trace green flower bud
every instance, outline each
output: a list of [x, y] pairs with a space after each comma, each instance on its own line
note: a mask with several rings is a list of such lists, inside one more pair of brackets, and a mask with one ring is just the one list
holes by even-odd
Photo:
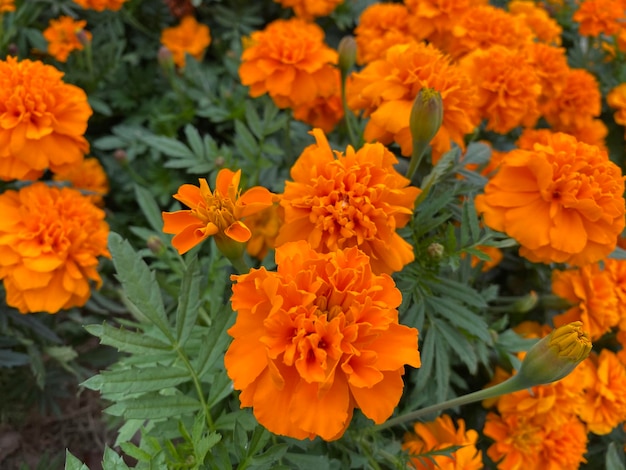
[[443, 105], [441, 96], [439, 92], [432, 88], [422, 88], [414, 101], [411, 111], [409, 124], [414, 145], [417, 144], [425, 146], [429, 144], [441, 127], [443, 120]]
[[354, 65], [356, 60], [357, 50], [357, 45], [355, 40], [353, 36], [349, 35], [343, 37], [340, 42], [338, 46], [338, 52], [339, 56], [338, 63], [342, 76], [346, 76], [349, 71]]

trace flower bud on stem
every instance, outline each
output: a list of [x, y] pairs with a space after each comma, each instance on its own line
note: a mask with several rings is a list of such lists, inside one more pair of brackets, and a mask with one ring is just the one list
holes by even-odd
[[411, 180], [415, 173], [428, 146], [439, 130], [443, 121], [443, 105], [441, 95], [438, 91], [432, 88], [422, 88], [415, 99], [411, 111], [409, 125], [412, 137], [412, 142], [413, 150], [406, 177]]

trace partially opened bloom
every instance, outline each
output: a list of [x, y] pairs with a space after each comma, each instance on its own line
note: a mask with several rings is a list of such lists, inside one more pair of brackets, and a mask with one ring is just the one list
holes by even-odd
[[374, 60], [358, 73], [352, 74], [347, 85], [347, 98], [349, 107], [354, 110], [364, 110], [364, 116], [369, 117], [364, 134], [366, 141], [378, 141], [384, 144], [388, 144], [394, 141], [400, 145], [402, 155], [409, 157], [412, 153], [412, 143], [409, 121], [412, 106], [419, 91], [427, 87], [440, 93], [443, 105], [443, 123], [431, 143], [435, 159], [451, 148], [451, 140], [464, 149], [464, 136], [473, 131], [479, 122], [479, 116], [476, 109], [476, 89], [468, 75], [456, 65], [450, 62], [450, 58], [434, 47], [423, 43], [412, 42], [389, 48], [384, 59]]
[[66, 62], [71, 52], [75, 50], [80, 50], [84, 49], [84, 42], [79, 38], [77, 33], [82, 32], [87, 40], [91, 40], [92, 36], [90, 32], [84, 30], [86, 23], [85, 19], [76, 21], [72, 18], [67, 16], [62, 16], [57, 19], [51, 19], [48, 27], [43, 31], [43, 35], [48, 43], [48, 53], [61, 62]]
[[297, 18], [286, 20], [275, 20], [263, 30], [252, 33], [249, 38], [244, 38], [244, 50], [241, 58], [242, 62], [239, 68], [239, 74], [242, 84], [250, 87], [249, 93], [253, 98], [268, 93], [279, 108], [295, 107], [310, 102], [317, 97], [324, 97], [332, 95], [336, 88], [336, 70], [334, 66], [338, 59], [337, 52], [324, 44], [324, 31], [317, 25]]
[[217, 242], [230, 240], [241, 243], [247, 242], [251, 237], [251, 231], [241, 219], [270, 207], [273, 201], [273, 195], [265, 188], [257, 186], [249, 189], [242, 194], [239, 186], [241, 175], [241, 169], [236, 172], [224, 168], [218, 173], [215, 190], [211, 191], [205, 178], [199, 179], [199, 187], [184, 183], [173, 197], [186, 205], [189, 209], [162, 213], [164, 224], [163, 233], [174, 234], [172, 244], [182, 255], [209, 237], [214, 235]]
[[382, 423], [392, 414], [402, 394], [404, 366], [420, 367], [420, 358], [417, 346], [417, 330], [398, 324], [398, 308], [402, 296], [389, 275], [373, 275], [368, 256], [355, 247], [321, 254], [304, 241], [283, 244], [276, 249], [277, 272], [268, 272], [264, 267], [252, 270], [247, 274], [231, 277], [237, 282], [233, 286], [232, 304], [238, 319], [228, 332], [234, 339], [225, 356], [226, 371], [240, 394], [241, 407], [252, 407], [257, 421], [273, 433], [301, 439], [319, 436], [325, 440], [339, 439], [348, 426], [355, 407], [377, 423]]
[[618, 237], [625, 225], [624, 181], [620, 168], [609, 160], [607, 154], [595, 147], [579, 142], [573, 137], [566, 134], [556, 133], [550, 137], [550, 142], [544, 145], [535, 144], [533, 150], [513, 150], [504, 157], [498, 172], [485, 187], [485, 194], [477, 196], [476, 205], [478, 212], [483, 215], [485, 224], [493, 229], [506, 233], [520, 244], [520, 254], [533, 262], [565, 262], [574, 265], [582, 265], [595, 262], [607, 256], [616, 246]]
[[284, 8], [292, 8], [296, 16], [305, 20], [311, 20], [317, 17], [327, 16], [334, 11], [336, 7], [345, 0], [273, 0], [278, 3]]
[[374, 3], [366, 8], [361, 14], [358, 25], [355, 29], [355, 37], [357, 45], [357, 60], [359, 64], [366, 64], [376, 59], [384, 58], [387, 49], [394, 45], [410, 42], [412, 37], [408, 22], [409, 13], [405, 5], [397, 3]]
[[211, 44], [211, 37], [209, 27], [203, 24], [197, 22], [193, 16], [186, 16], [181, 21], [179, 25], [164, 29], [161, 34], [161, 44], [167, 48], [172, 54], [174, 62], [178, 67], [185, 67], [185, 55], [188, 54], [197, 60], [201, 60], [206, 49]]
[[109, 192], [109, 184], [107, 176], [102, 166], [97, 158], [86, 158], [79, 164], [65, 169], [53, 175], [54, 181], [63, 181], [67, 182], [74, 188], [83, 192], [86, 196], [90, 198], [95, 205], [103, 205], [103, 197]]
[[83, 135], [87, 128], [87, 122], [92, 113], [85, 92], [76, 86], [64, 83], [62, 79], [63, 73], [53, 67], [38, 61], [25, 60], [21, 61], [9, 56], [5, 61], [0, 61], [0, 179], [6, 180], [17, 179], [36, 179], [48, 168], [55, 172], [80, 162], [89, 149], [89, 144]]
[[41, 312], [56, 313], [60, 310], [85, 305], [91, 293], [90, 281], [94, 281], [98, 287], [102, 281], [97, 271], [98, 258], [102, 256], [110, 257], [107, 248], [108, 226], [104, 220], [105, 214], [86, 197], [74, 189], [52, 187], [40, 182], [23, 188], [18, 191], [9, 190], [0, 195], [0, 276], [4, 283], [7, 304], [16, 308], [22, 313]]
[[442, 451], [453, 446], [461, 446], [456, 450], [451, 452], [450, 456], [444, 455], [434, 455], [431, 460], [427, 458], [412, 458], [411, 463], [415, 469], [429, 470], [438, 468], [444, 470], [478, 470], [483, 469], [482, 452], [477, 449], [478, 433], [472, 429], [466, 429], [464, 419], [457, 419], [457, 426], [447, 414], [438, 417], [433, 421], [423, 423], [417, 422], [413, 427], [413, 431], [405, 434], [402, 446], [405, 451], [412, 455], [417, 455], [438, 450]]
[[287, 181], [280, 203], [284, 210], [284, 223], [280, 230], [277, 245], [290, 241], [307, 240], [315, 250], [325, 253], [357, 246], [371, 258], [373, 271], [389, 273], [398, 271], [414, 259], [413, 247], [396, 233], [396, 229], [404, 227], [411, 218], [415, 200], [420, 192], [418, 188], [409, 186], [409, 181], [395, 170], [393, 166], [397, 161], [396, 157], [381, 144], [366, 144], [356, 152], [350, 145], [344, 154], [332, 151], [322, 130], [316, 129], [312, 131], [317, 143], [306, 148], [291, 169], [292, 181]]
[[73, 0], [73, 2], [77, 4], [86, 9], [92, 9], [98, 11], [110, 10], [115, 11], [119, 10], [127, 0]]

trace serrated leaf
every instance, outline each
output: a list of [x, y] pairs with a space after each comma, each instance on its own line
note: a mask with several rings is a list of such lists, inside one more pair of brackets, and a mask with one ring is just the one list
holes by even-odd
[[434, 360], [435, 364], [436, 396], [442, 401], [446, 399], [448, 394], [450, 378], [450, 371], [451, 369], [447, 344], [446, 342], [441, 339], [439, 341], [435, 341], [435, 355]]
[[471, 287], [454, 280], [442, 276], [437, 278], [435, 282], [427, 282], [426, 284], [430, 287], [432, 291], [447, 297], [456, 299], [461, 303], [481, 309], [485, 309], [487, 307], [487, 303], [481, 294]]
[[162, 213], [153, 196], [147, 189], [138, 185], [134, 185], [135, 196], [138, 203], [149, 224], [157, 233], [162, 233], [163, 225]]
[[127, 419], [158, 419], [174, 417], [178, 418], [183, 415], [195, 413], [201, 410], [201, 404], [197, 399], [184, 395], [165, 396], [156, 394], [147, 394], [140, 397], [120, 401], [109, 407], [103, 411], [115, 416], [123, 416]]
[[200, 282], [202, 277], [199, 271], [197, 258], [194, 258], [188, 265], [182, 279], [180, 292], [178, 298], [178, 304], [176, 314], [177, 341], [179, 346], [184, 345], [196, 323], [198, 311], [201, 307], [202, 302], [200, 296]]
[[205, 435], [198, 439], [194, 439], [194, 449], [196, 460], [200, 462], [204, 462], [206, 456], [211, 449], [221, 441], [222, 435], [216, 432], [212, 432]]
[[620, 457], [620, 453], [623, 457], [624, 452], [618, 450], [615, 442], [611, 442], [608, 446], [606, 455], [605, 460], [606, 470], [622, 470], [626, 467], [622, 457]]
[[160, 288], [156, 280], [155, 275], [141, 258], [133, 249], [128, 242], [115, 232], [110, 232], [109, 237], [109, 248], [118, 277], [130, 302], [148, 319], [156, 325], [170, 341], [174, 340], [164, 307]]
[[468, 341], [457, 329], [453, 328], [447, 323], [442, 321], [438, 321], [433, 324], [445, 339], [450, 349], [452, 349], [468, 368], [470, 374], [474, 374], [477, 372], [478, 360], [472, 346]]
[[235, 121], [235, 145], [244, 157], [254, 160], [258, 153], [258, 146], [255, 138], [245, 125], [240, 121]]
[[103, 461], [102, 463], [103, 469], [110, 470], [129, 470], [129, 467], [125, 463], [121, 456], [120, 456], [115, 452], [107, 446], [104, 451]]
[[127, 441], [125, 442], [121, 442], [119, 445], [124, 453], [140, 462], [146, 462], [146, 463], [151, 461], [151, 455], [147, 452], [133, 444], [132, 442]]
[[64, 470], [89, 470], [89, 468], [77, 458], [68, 450], [66, 448], [66, 458]]
[[193, 125], [189, 124], [184, 128], [184, 132], [188, 143], [192, 151], [197, 159], [202, 160], [204, 159], [204, 146], [203, 141], [197, 129]]
[[488, 330], [488, 326], [483, 318], [463, 306], [455, 301], [444, 297], [425, 298], [426, 306], [432, 311], [436, 312], [442, 317], [446, 319], [454, 326], [458, 328], [462, 328], [470, 334], [490, 344], [493, 342]]
[[261, 454], [255, 456], [251, 459], [253, 466], [259, 466], [266, 467], [270, 465], [283, 457], [287, 451], [289, 447], [287, 444], [276, 444]]
[[175, 139], [158, 135], [141, 135], [140, 137], [142, 141], [151, 147], [168, 156], [179, 158], [192, 158], [195, 156], [187, 146]]
[[156, 366], [140, 368], [134, 367], [128, 369], [111, 371], [103, 371], [99, 376], [95, 376], [82, 383], [89, 388], [99, 390], [106, 395], [116, 393], [143, 393], [162, 390], [190, 380], [189, 372], [185, 369], [174, 367], [168, 367]]
[[431, 372], [433, 367], [434, 359], [435, 341], [438, 336], [435, 329], [429, 328], [426, 332], [422, 343], [422, 347], [420, 355], [421, 360], [421, 364], [418, 375], [418, 385], [420, 389], [424, 387], [430, 378]]
[[119, 328], [115, 328], [105, 323], [101, 325], [86, 325], [85, 328], [91, 334], [100, 338], [100, 343], [114, 347], [123, 352], [140, 354], [162, 352], [167, 350], [171, 350], [171, 345], [162, 342], [156, 339], [139, 332], [134, 332]]
[[254, 135], [258, 140], [262, 140], [265, 136], [263, 131], [263, 127], [259, 116], [254, 106], [252, 101], [248, 100], [245, 103], [245, 113], [246, 121], [250, 129]]
[[194, 363], [194, 368], [201, 378], [211, 370], [217, 359], [221, 357], [230, 339], [226, 331], [234, 322], [234, 315], [229, 315], [225, 312], [219, 312], [210, 328], [209, 332], [205, 340], [201, 345], [198, 355]]

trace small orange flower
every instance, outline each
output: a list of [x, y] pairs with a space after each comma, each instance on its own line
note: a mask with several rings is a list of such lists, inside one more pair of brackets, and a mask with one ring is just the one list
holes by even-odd
[[85, 195], [91, 199], [94, 204], [99, 205], [103, 205], [103, 197], [109, 192], [109, 185], [106, 173], [97, 158], [88, 158], [83, 160], [80, 164], [66, 169], [53, 175], [54, 181], [65, 181], [70, 183], [72, 187], [85, 193]]
[[622, 26], [625, 17], [624, 4], [622, 1], [608, 0], [582, 0], [579, 4], [578, 10], [573, 15], [573, 20], [580, 23], [579, 29], [579, 33], [584, 36], [598, 37], [601, 34], [611, 36], [619, 32]]
[[172, 212], [162, 212], [164, 223], [163, 233], [175, 234], [172, 243], [180, 254], [184, 254], [210, 236], [215, 236], [220, 239], [229, 239], [242, 243], [247, 242], [251, 237], [251, 231], [240, 219], [261, 211], [271, 206], [273, 196], [265, 187], [254, 187], [241, 194], [239, 187], [241, 175], [241, 170], [234, 172], [228, 169], [222, 169], [217, 175], [216, 188], [212, 193], [205, 178], [199, 179], [199, 187], [188, 184], [182, 185], [173, 197], [191, 209]]
[[477, 449], [478, 433], [472, 429], [465, 430], [465, 423], [463, 419], [457, 419], [458, 430], [449, 415], [438, 416], [434, 421], [423, 423], [416, 423], [412, 432], [405, 434], [402, 448], [413, 456], [436, 450], [442, 450], [454, 446], [461, 446], [461, 448], [451, 453], [451, 457], [443, 455], [433, 455], [434, 462], [427, 458], [412, 458], [411, 463], [415, 469], [424, 470], [433, 470], [437, 468], [444, 470], [478, 470], [483, 469], [482, 452]]
[[4, 61], [0, 61], [0, 179], [6, 180], [17, 179], [36, 179], [48, 168], [55, 172], [80, 162], [89, 150], [89, 144], [83, 136], [87, 128], [87, 122], [92, 113], [85, 92], [76, 86], [64, 83], [62, 79], [63, 73], [53, 67], [37, 61], [24, 60], [20, 62], [14, 57], [9, 57]]
[[400, 145], [402, 155], [410, 156], [412, 152], [412, 140], [409, 125], [409, 120], [414, 100], [422, 88], [430, 88], [440, 93], [443, 105], [443, 123], [431, 143], [435, 159], [451, 148], [451, 140], [461, 147], [465, 147], [464, 136], [474, 130], [480, 120], [476, 110], [476, 90], [466, 73], [455, 64], [451, 64], [449, 58], [433, 46], [422, 43], [411, 42], [407, 44], [393, 46], [387, 50], [385, 58], [373, 61], [360, 71], [351, 75], [347, 88], [347, 100], [351, 110], [364, 110], [364, 115], [370, 117], [365, 129], [365, 140], [388, 144], [394, 141]]
[[[616, 110], [614, 115], [614, 119], [616, 123], [622, 126], [626, 126], [626, 83], [622, 83], [611, 90], [606, 97], [608, 105], [612, 108]], [[626, 137], [626, 130], [625, 135]]]
[[561, 43], [562, 28], [555, 19], [551, 18], [546, 10], [539, 4], [526, 0], [513, 0], [508, 5], [508, 9], [511, 14], [522, 17], [526, 23], [534, 33], [536, 37], [540, 42], [559, 46]]
[[310, 21], [317, 17], [327, 16], [334, 11], [336, 7], [345, 0], [273, 0], [278, 3], [284, 8], [292, 8], [296, 16], [302, 19]]
[[92, 9], [98, 11], [110, 10], [115, 11], [119, 10], [127, 0], [74, 0], [72, 1], [85, 9]]
[[174, 62], [177, 66], [181, 68], [185, 66], [185, 55], [189, 54], [197, 60], [202, 60], [205, 51], [211, 42], [210, 30], [206, 25], [198, 23], [193, 16], [186, 16], [181, 21], [179, 25], [174, 27], [164, 29], [161, 34], [161, 44], [167, 48], [172, 54]]
[[412, 38], [408, 23], [409, 14], [406, 6], [398, 3], [374, 3], [366, 8], [361, 14], [358, 25], [355, 29], [355, 37], [357, 45], [357, 63], [366, 64], [376, 59], [384, 58], [387, 49], [394, 45], [410, 42]]
[[472, 255], [471, 260], [471, 266], [475, 267], [482, 263], [481, 270], [482, 272], [486, 272], [492, 269], [498, 265], [502, 261], [503, 257], [502, 251], [498, 248], [493, 246], [488, 246], [481, 245], [474, 247], [489, 256], [489, 261], [484, 261], [475, 256]]
[[282, 209], [277, 203], [273, 205], [259, 212], [253, 214], [246, 217], [246, 226], [251, 230], [251, 237], [246, 246], [246, 249], [249, 255], [263, 261], [269, 250], [275, 248], [276, 244], [275, 241], [282, 223]]
[[90, 32], [84, 30], [86, 24], [85, 20], [76, 21], [70, 17], [66, 16], [62, 16], [57, 19], [51, 19], [48, 28], [43, 31], [43, 36], [48, 42], [48, 53], [60, 62], [66, 62], [71, 52], [75, 50], [84, 50], [84, 42], [79, 39], [77, 33], [82, 32], [87, 40], [91, 41], [92, 36]]
[[401, 294], [389, 275], [373, 275], [368, 256], [355, 247], [321, 254], [304, 241], [283, 244], [276, 249], [277, 272], [268, 272], [264, 267], [231, 278], [237, 282], [233, 286], [232, 305], [237, 314], [236, 324], [227, 331], [234, 339], [225, 355], [226, 370], [240, 394], [241, 407], [252, 407], [257, 421], [273, 433], [301, 439], [319, 436], [325, 440], [339, 439], [349, 425], [355, 407], [377, 423], [382, 423], [391, 415], [402, 394], [404, 366], [420, 367], [420, 358], [417, 346], [417, 330], [399, 324], [397, 308], [401, 302]]
[[10, 12], [15, 11], [15, 7], [14, 0], [0, 0], [0, 13]]
[[533, 262], [565, 262], [578, 266], [598, 261], [606, 257], [616, 246], [618, 237], [625, 225], [624, 181], [619, 168], [609, 160], [607, 154], [602, 152], [596, 147], [578, 142], [574, 137], [556, 132], [547, 145], [535, 144], [533, 150], [513, 150], [504, 157], [498, 172], [485, 187], [485, 194], [476, 197], [477, 212], [483, 213], [485, 224], [494, 229], [506, 233], [521, 244], [520, 254]]
[[540, 81], [525, 49], [512, 49], [497, 45], [486, 49], [479, 49], [467, 55], [459, 62], [464, 73], [471, 78], [478, 90], [477, 106], [481, 116], [487, 120], [487, 129], [503, 134], [507, 133], [519, 126], [533, 127], [540, 116], [538, 102], [542, 90]]
[[9, 190], [0, 195], [0, 276], [4, 283], [7, 304], [16, 308], [22, 313], [41, 312], [56, 313], [60, 310], [85, 305], [91, 293], [90, 281], [95, 281], [98, 288], [102, 281], [97, 271], [98, 256], [110, 257], [107, 248], [108, 226], [104, 220], [104, 212], [93, 205], [89, 199], [73, 189], [52, 187], [40, 182], [25, 187], [18, 191]]
[[409, 186], [410, 182], [396, 171], [393, 165], [398, 162], [394, 155], [381, 144], [366, 144], [356, 152], [350, 145], [344, 154], [338, 152], [334, 155], [324, 134], [319, 128], [312, 131], [317, 143], [306, 148], [291, 169], [292, 182], [287, 182], [280, 203], [285, 210], [284, 223], [279, 232], [277, 244], [306, 239], [313, 248], [324, 253], [343, 249], [352, 246], [357, 246], [370, 257], [373, 271], [389, 273], [398, 271], [414, 259], [413, 247], [396, 233], [396, 229], [406, 226], [412, 215], [414, 202], [420, 192], [418, 188]]
[[279, 108], [295, 107], [312, 101], [317, 97], [327, 97], [332, 95], [336, 88], [336, 70], [334, 66], [338, 60], [337, 52], [324, 44], [324, 31], [314, 23], [308, 23], [298, 18], [287, 20], [276, 20], [268, 25], [264, 30], [255, 32], [248, 38], [244, 38], [244, 49], [239, 73], [242, 84], [250, 87], [250, 96], [255, 97], [268, 93]]

